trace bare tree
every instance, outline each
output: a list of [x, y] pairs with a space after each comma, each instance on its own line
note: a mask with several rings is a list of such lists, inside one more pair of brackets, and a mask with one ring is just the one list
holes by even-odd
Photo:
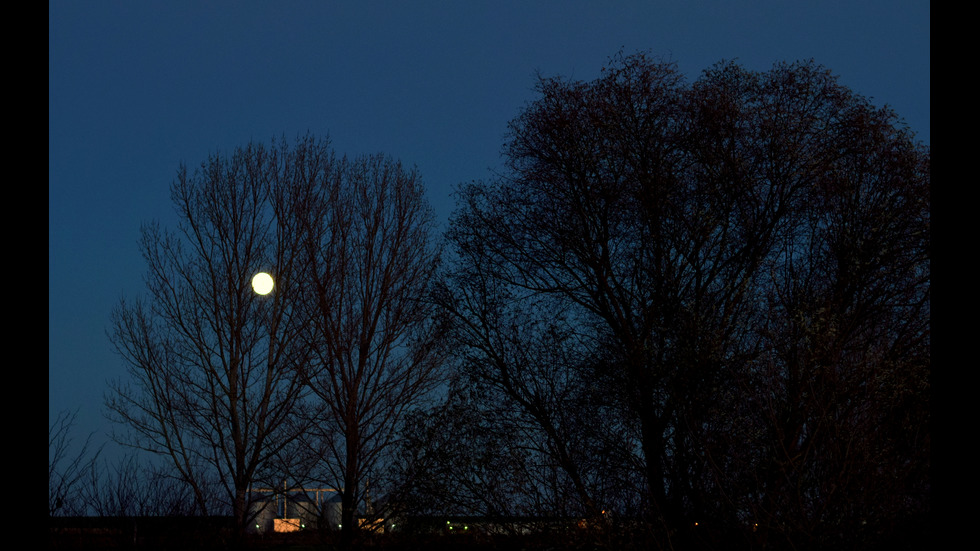
[[[848, 265], [865, 267], [857, 279], [848, 276], [843, 296], [866, 297], [866, 289], [896, 302], [869, 321], [878, 333], [859, 328], [854, 341], [878, 350], [897, 350], [896, 346], [881, 348], [870, 335], [911, 335], [911, 342], [922, 343], [923, 304], [927, 304], [928, 268], [921, 261], [924, 216], [921, 189], [928, 189], [927, 153], [916, 147], [888, 110], [877, 110], [841, 85], [829, 71], [813, 63], [779, 64], [765, 74], [748, 71], [732, 63], [720, 63], [688, 86], [674, 66], [638, 55], [614, 59], [592, 83], [542, 78], [538, 97], [513, 121], [505, 150], [508, 172], [491, 182], [464, 186], [449, 235], [463, 262], [480, 265], [473, 272], [507, 290], [521, 289], [529, 296], [550, 296], [578, 310], [580, 329], [607, 348], [593, 375], [623, 407], [623, 425], [634, 427], [646, 489], [647, 517], [657, 528], [657, 545], [673, 546], [696, 542], [707, 523], [732, 531], [744, 520], [734, 503], [761, 495], [738, 476], [760, 467], [759, 426], [741, 427], [744, 375], [775, 347], [759, 340], [775, 303], [764, 299], [795, 280], [770, 268], [777, 257], [799, 271], [798, 260], [823, 266], [849, 258]], [[862, 253], [813, 256], [803, 229], [809, 210], [827, 219], [847, 213], [833, 225], [851, 230], [837, 235], [841, 243], [863, 243], [860, 230], [875, 236], [915, 235], [917, 262], [897, 253], [900, 247], [860, 249]], [[828, 209], [830, 195], [813, 192], [834, 180], [882, 181], [898, 189], [882, 201], [859, 188], [844, 195], [858, 208]], [[855, 390], [865, 383], [859, 377], [845, 394], [854, 407], [884, 410]], [[865, 268], [883, 262], [889, 274], [909, 270], [914, 276], [898, 290], [882, 272]], [[892, 204], [893, 218], [868, 219], [866, 206]], [[916, 321], [909, 326], [896, 314], [900, 296]], [[802, 291], [810, 300], [836, 288], [831, 283]], [[504, 365], [486, 364], [492, 381], [508, 376]], [[746, 465], [724, 461], [726, 457], [746, 458]], [[907, 392], [921, 400], [921, 386]], [[826, 395], [813, 403], [827, 408]], [[868, 365], [884, 366], [881, 356]]]
[[[530, 514], [572, 515], [598, 517], [603, 507], [598, 503], [600, 458], [609, 456], [611, 450], [600, 444], [616, 425], [612, 422], [600, 429], [596, 409], [589, 406], [589, 367], [599, 353], [596, 342], [579, 329], [574, 308], [547, 295], [526, 292], [495, 277], [497, 269], [477, 252], [463, 250], [438, 295], [439, 306], [452, 317], [450, 336], [455, 363], [461, 376], [456, 393], [473, 386], [484, 390], [474, 399], [482, 417], [492, 416], [496, 428], [510, 432], [505, 438], [525, 453], [537, 467], [529, 469], [523, 489], [525, 493], [536, 492]], [[499, 514], [516, 514], [517, 510], [484, 512]], [[506, 501], [516, 507], [522, 500], [514, 497]]]
[[[307, 136], [291, 148], [282, 140], [268, 147], [252, 143], [228, 155], [214, 154], [192, 174], [181, 165], [171, 195], [181, 223], [174, 233], [151, 223], [142, 229], [141, 249], [147, 262], [147, 298], [121, 302], [111, 317], [110, 340], [127, 364], [131, 380], [115, 382], [106, 402], [111, 418], [130, 430], [116, 437], [125, 444], [166, 458], [192, 490], [201, 515], [228, 506], [243, 531], [247, 521], [249, 489], [255, 480], [276, 476], [275, 455], [307, 429], [294, 413], [305, 392], [299, 369], [306, 359], [299, 333], [304, 326], [306, 310], [296, 303], [305, 277], [299, 237], [291, 216], [294, 205], [301, 202], [302, 183], [327, 169], [331, 156], [326, 143]], [[259, 271], [269, 271], [275, 278], [274, 292], [259, 297], [251, 287], [252, 276]], [[209, 492], [211, 482], [222, 489], [217, 503]]]
[[97, 463], [101, 448], [89, 457], [92, 434], [85, 439], [80, 448], [74, 449], [72, 432], [78, 412], [61, 411], [49, 428], [49, 515], [80, 515], [85, 513], [86, 505], [80, 495], [85, 478], [92, 466]]
[[325, 418], [320, 424], [325, 466], [332, 483], [339, 483], [342, 500], [342, 541], [349, 544], [356, 529], [355, 510], [365, 497], [368, 478], [386, 450], [404, 413], [432, 389], [441, 359], [440, 324], [427, 297], [440, 255], [433, 241], [433, 220], [418, 172], [405, 170], [400, 163], [379, 155], [340, 160], [328, 176], [316, 180], [310, 200], [300, 206], [298, 217], [305, 223], [304, 251], [312, 268], [306, 303], [312, 310], [308, 342], [312, 357], [304, 372], [305, 381], [326, 406]]
[[541, 511], [540, 492], [532, 477], [537, 474], [526, 436], [519, 425], [521, 418], [495, 407], [488, 396], [496, 397], [500, 395], [483, 382], [470, 383], [470, 378], [461, 377], [454, 382], [442, 401], [432, 408], [413, 412], [405, 424], [400, 436], [397, 456], [392, 463], [393, 477], [396, 483], [394, 496], [399, 515], [423, 517], [430, 515], [461, 515], [499, 518], [536, 514]]
[[188, 485], [179, 477], [173, 475], [174, 467], [165, 463], [161, 465], [143, 462], [137, 454], [126, 454], [118, 458], [111, 465], [107, 460], [101, 463], [93, 462], [87, 470], [81, 494], [89, 512], [98, 516], [115, 517], [163, 516], [192, 516], [196, 511], [196, 505]]

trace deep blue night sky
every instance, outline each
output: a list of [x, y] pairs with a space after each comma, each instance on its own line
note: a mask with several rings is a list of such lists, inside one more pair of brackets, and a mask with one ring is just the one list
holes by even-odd
[[121, 297], [142, 293], [144, 264], [137, 245], [141, 223], [152, 220], [174, 226], [168, 188], [181, 161], [193, 168], [215, 151], [229, 151], [252, 140], [268, 143], [273, 136], [329, 135], [338, 153], [386, 153], [420, 169], [441, 222], [452, 210], [451, 190], [457, 184], [488, 177], [498, 163], [506, 125], [532, 97], [536, 74], [591, 80], [613, 54], [642, 51], [674, 61], [690, 80], [717, 61], [733, 59], [753, 70], [768, 70], [775, 62], [813, 59], [839, 76], [842, 83], [880, 105], [889, 104], [926, 143], [930, 143], [930, 17], [928, 1], [637, 1], [340, 1], [82, 1], [52, 0], [49, 7], [49, 422], [62, 410], [79, 410], [78, 439], [93, 431], [101, 443], [109, 429], [101, 414], [106, 381], [126, 375], [106, 336], [109, 312]]

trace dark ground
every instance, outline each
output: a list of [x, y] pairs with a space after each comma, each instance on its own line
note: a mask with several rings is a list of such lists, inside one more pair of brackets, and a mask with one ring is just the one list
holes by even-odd
[[[254, 535], [241, 542], [234, 542], [232, 524], [220, 519], [117, 518], [95, 519], [79, 519], [51, 518], [49, 522], [48, 549], [79, 551], [124, 549], [138, 551], [161, 551], [165, 550], [188, 551], [209, 550], [248, 551], [333, 551], [340, 549], [337, 532], [310, 531], [284, 534]], [[547, 534], [507, 536], [472, 533], [466, 534], [360, 534], [352, 551], [407, 551], [420, 549], [438, 551], [474, 550], [481, 551], [543, 551], [610, 549], [628, 551], [649, 548], [640, 542], [591, 537], [586, 534]]]
[[[130, 518], [48, 517], [48, 549], [71, 551], [107, 550], [160, 551], [201, 551], [205, 550], [250, 551], [339, 551], [339, 533], [313, 530], [300, 532], [249, 536], [243, 541], [234, 541], [234, 520], [229, 518], [183, 517], [176, 518], [156, 517]], [[524, 535], [486, 535], [474, 530], [464, 534], [447, 532], [421, 533], [360, 534], [352, 551], [407, 551], [416, 550], [449, 551], [463, 550], [476, 551], [645, 551], [661, 548], [646, 534], [633, 530], [598, 531], [590, 530], [573, 530], [559, 533]], [[865, 551], [914, 551], [937, 548], [934, 536], [928, 528], [911, 525], [903, 533], [879, 540], [874, 546], [845, 542], [834, 549], [861, 549]], [[778, 550], [780, 546], [769, 540], [769, 545], [734, 535], [720, 539], [689, 541], [685, 546], [673, 541], [675, 551], [729, 550], [734, 551], [761, 549]]]

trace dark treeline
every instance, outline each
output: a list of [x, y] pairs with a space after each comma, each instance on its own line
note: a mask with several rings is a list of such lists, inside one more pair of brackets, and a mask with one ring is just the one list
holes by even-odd
[[[325, 139], [243, 147], [230, 157], [214, 156], [191, 175], [182, 167], [173, 194], [184, 223], [175, 234], [147, 225], [142, 246], [149, 265], [148, 298], [116, 308], [109, 335], [131, 369], [132, 380], [113, 386], [108, 409], [129, 432], [119, 440], [163, 458], [185, 490], [190, 514], [231, 514], [242, 532], [254, 520], [251, 487], [292, 488], [328, 485], [342, 495], [342, 545], [356, 544], [355, 517], [508, 519], [569, 519], [569, 545], [623, 543], [650, 549], [863, 549], [907, 546], [930, 534], [930, 153], [894, 114], [843, 87], [828, 70], [811, 62], [777, 65], [765, 73], [722, 62], [688, 83], [671, 63], [620, 54], [591, 82], [541, 77], [533, 100], [512, 120], [503, 150], [504, 166], [494, 177], [458, 187], [457, 206], [441, 245], [417, 173], [385, 157], [336, 158]], [[278, 287], [268, 298], [253, 294], [248, 281], [257, 270], [273, 272]]]
[[740, 542], [763, 548], [866, 548], [906, 529], [918, 529], [929, 513], [929, 393], [930, 349], [929, 152], [901, 128], [893, 114], [844, 89], [828, 71], [811, 63], [778, 65], [765, 74], [722, 63], [687, 85], [673, 66], [635, 56], [616, 60], [593, 82], [541, 79], [537, 98], [512, 122], [505, 149], [506, 169], [499, 178], [462, 187], [447, 238], [455, 255], [435, 298], [453, 318], [453, 390], [444, 405], [415, 417], [404, 463], [405, 478], [420, 480], [406, 490], [419, 506], [487, 514], [540, 513], [636, 520], [656, 548], [687, 549], [702, 543], [721, 548]]

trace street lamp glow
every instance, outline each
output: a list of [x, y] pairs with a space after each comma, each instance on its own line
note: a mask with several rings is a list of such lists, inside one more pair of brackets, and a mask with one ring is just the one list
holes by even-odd
[[252, 287], [255, 292], [260, 295], [267, 295], [273, 290], [274, 282], [272, 278], [268, 273], [260, 272], [255, 275], [252, 279]]

